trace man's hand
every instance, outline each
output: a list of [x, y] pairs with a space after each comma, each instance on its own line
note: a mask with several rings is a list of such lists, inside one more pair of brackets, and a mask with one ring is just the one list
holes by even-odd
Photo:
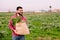
[[13, 31], [16, 33], [16, 30]]
[[15, 29], [14, 31], [17, 35], [21, 35], [16, 33], [18, 32], [16, 31]]

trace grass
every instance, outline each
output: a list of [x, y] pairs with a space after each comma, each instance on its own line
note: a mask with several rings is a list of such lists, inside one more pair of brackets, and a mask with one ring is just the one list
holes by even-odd
[[[25, 38], [27, 40], [60, 40], [59, 37], [60, 39], [60, 13], [24, 13], [24, 14], [26, 17], [29, 24], [28, 25], [29, 28], [31, 33], [29, 34], [31, 35], [26, 35]], [[11, 40], [12, 36], [11, 35], [11, 30], [9, 30], [8, 25], [8, 23], [11, 15], [12, 17], [13, 13], [0, 13], [0, 39], [3, 40]]]

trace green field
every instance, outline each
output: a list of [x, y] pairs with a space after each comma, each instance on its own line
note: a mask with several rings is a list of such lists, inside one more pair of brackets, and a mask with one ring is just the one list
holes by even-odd
[[[29, 24], [28, 25], [28, 26], [30, 30], [30, 35], [26, 35], [25, 38], [27, 40], [60, 40], [60, 13], [24, 13], [24, 14], [26, 17]], [[8, 27], [8, 23], [11, 15], [12, 17], [13, 13], [0, 13], [0, 39], [3, 40], [11, 40], [12, 36], [11, 35], [11, 31]]]

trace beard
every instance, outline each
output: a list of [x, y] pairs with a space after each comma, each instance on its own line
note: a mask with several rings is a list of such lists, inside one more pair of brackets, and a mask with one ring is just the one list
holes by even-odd
[[22, 16], [23, 13], [18, 13], [19, 15], [23, 17], [23, 14]]

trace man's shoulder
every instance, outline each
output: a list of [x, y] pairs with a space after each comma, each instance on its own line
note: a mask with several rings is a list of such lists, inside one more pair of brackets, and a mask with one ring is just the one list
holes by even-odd
[[16, 17], [17, 16], [13, 15], [10, 17], [11, 19], [16, 18]]
[[23, 20], [26, 20], [26, 16], [23, 16]]
[[23, 15], [23, 18], [25, 18], [27, 17]]

